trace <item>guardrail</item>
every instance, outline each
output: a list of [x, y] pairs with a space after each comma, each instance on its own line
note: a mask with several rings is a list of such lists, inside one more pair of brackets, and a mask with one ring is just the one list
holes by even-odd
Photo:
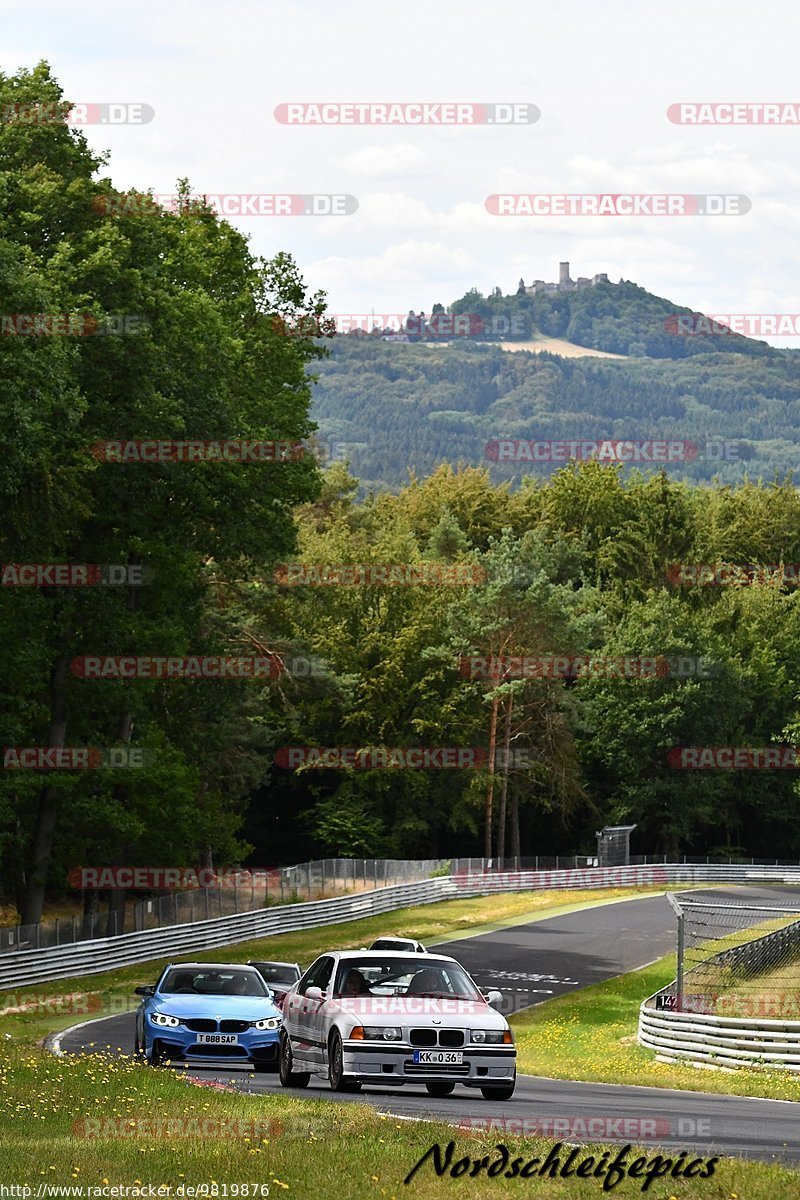
[[[680, 1060], [729, 1067], [771, 1067], [800, 1072], [800, 1020], [732, 1016], [659, 1007], [659, 1001], [669, 996], [680, 1003], [683, 996], [676, 980], [646, 999], [640, 1007], [638, 1037], [640, 1043], [656, 1051], [659, 1058], [675, 1062]], [[748, 978], [771, 965], [776, 948], [795, 957], [800, 953], [800, 919], [788, 925], [712, 956], [706, 962], [734, 967]], [[701, 911], [720, 906], [697, 904]], [[684, 978], [684, 985], [692, 978], [690, 974]], [[698, 997], [706, 1006], [706, 997]]]
[[725, 1067], [771, 1067], [800, 1072], [800, 1020], [757, 1019], [749, 1017], [730, 1017], [654, 1009], [647, 1006], [655, 997], [649, 997], [640, 1008], [638, 1037], [641, 1044], [655, 1050], [659, 1058], [675, 1062], [683, 1060]]
[[[656, 866], [600, 867], [555, 870], [478, 873], [463, 872], [407, 884], [379, 888], [362, 894], [267, 908], [153, 930], [142, 930], [70, 945], [8, 952], [0, 956], [0, 990], [83, 975], [97, 974], [118, 967], [179, 956], [308, 928], [352, 921], [415, 905], [501, 892], [549, 889], [592, 889], [605, 887], [691, 885], [713, 882], [747, 882], [748, 865], [664, 864]], [[800, 868], [759, 868], [759, 877], [800, 883]]]

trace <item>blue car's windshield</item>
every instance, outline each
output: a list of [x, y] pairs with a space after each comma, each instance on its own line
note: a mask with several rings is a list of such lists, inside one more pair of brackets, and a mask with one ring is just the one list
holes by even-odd
[[269, 991], [257, 972], [243, 971], [235, 968], [225, 969], [191, 969], [176, 967], [167, 972], [158, 989], [161, 994], [215, 995], [261, 997], [269, 997]]

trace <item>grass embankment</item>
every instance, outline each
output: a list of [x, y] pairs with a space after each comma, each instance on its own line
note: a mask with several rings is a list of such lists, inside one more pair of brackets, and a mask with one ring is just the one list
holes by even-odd
[[[718, 964], [702, 960], [692, 967], [692, 954], [687, 955], [684, 988], [685, 994], [703, 997], [703, 1010], [723, 1016], [800, 1019], [800, 956], [797, 947], [773, 952], [783, 959], [770, 970], [752, 973], [744, 966]], [[714, 940], [706, 951], [714, 956], [798, 922], [799, 918], [796, 912], [788, 916], [769, 920]]]
[[[93, 1187], [169, 1185], [174, 1199], [180, 1186], [217, 1185], [217, 1196], [234, 1184], [268, 1187], [270, 1197], [285, 1195], [303, 1200], [333, 1192], [338, 1200], [389, 1200], [405, 1195], [427, 1200], [444, 1192], [484, 1200], [515, 1194], [564, 1200], [603, 1195], [601, 1179], [501, 1178], [436, 1176], [429, 1159], [406, 1188], [402, 1182], [435, 1141], [444, 1149], [454, 1140], [453, 1164], [461, 1158], [498, 1160], [494, 1147], [505, 1142], [511, 1159], [544, 1161], [554, 1142], [483, 1134], [475, 1136], [449, 1126], [382, 1118], [367, 1106], [301, 1099], [298, 1094], [247, 1096], [188, 1086], [181, 1076], [168, 1070], [154, 1071], [123, 1058], [58, 1059], [8, 1043], [0, 1051], [2, 1066], [0, 1102], [0, 1181], [31, 1186], [34, 1197], [40, 1184], [82, 1186], [85, 1198]], [[705, 1200], [766, 1200], [797, 1194], [800, 1175], [783, 1168], [723, 1159], [710, 1179], [655, 1181], [646, 1194], [658, 1200], [701, 1197]], [[627, 1179], [613, 1189], [614, 1196], [641, 1196], [643, 1179]], [[575, 1162], [592, 1155], [596, 1166], [605, 1148], [584, 1147]], [[487, 1116], [502, 1116], [502, 1106], [486, 1104]], [[651, 1146], [638, 1152], [652, 1164], [656, 1153]], [[561, 1166], [569, 1150], [560, 1151]]]
[[551, 1000], [512, 1017], [518, 1048], [518, 1066], [521, 1072], [551, 1077], [800, 1101], [800, 1076], [788, 1072], [770, 1069], [721, 1071], [657, 1062], [653, 1053], [636, 1042], [639, 1007], [643, 999], [675, 979], [675, 955], [671, 955], [643, 969]]

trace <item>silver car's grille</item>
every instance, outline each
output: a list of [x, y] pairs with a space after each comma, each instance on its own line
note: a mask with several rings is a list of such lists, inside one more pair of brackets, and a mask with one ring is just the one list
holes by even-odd
[[449, 1048], [465, 1046], [465, 1036], [463, 1030], [443, 1029], [439, 1030], [428, 1028], [412, 1028], [409, 1032], [409, 1043], [416, 1047], [432, 1047], [438, 1045]]
[[411, 1060], [404, 1060], [404, 1074], [422, 1076], [431, 1074], [460, 1076], [469, 1075], [470, 1071], [470, 1064], [421, 1064], [415, 1063]]

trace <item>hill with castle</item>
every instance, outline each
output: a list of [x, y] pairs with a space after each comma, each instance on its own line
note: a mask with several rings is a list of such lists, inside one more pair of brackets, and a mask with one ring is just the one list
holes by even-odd
[[[521, 465], [493, 461], [486, 448], [493, 439], [683, 439], [699, 444], [723, 439], [737, 448], [724, 462], [707, 455], [669, 467], [672, 474], [694, 481], [739, 482], [746, 477], [772, 479], [796, 471], [800, 426], [800, 354], [729, 332], [682, 336], [693, 310], [652, 294], [631, 281], [610, 282], [605, 272], [571, 279], [569, 262], [561, 262], [556, 283], [536, 279], [505, 295], [498, 286], [486, 294], [474, 288], [448, 306], [432, 304], [429, 319], [411, 316], [403, 334], [379, 330], [327, 340], [328, 356], [316, 364], [312, 414], [319, 427], [318, 437], [334, 457], [346, 459], [364, 491], [399, 488], [411, 472], [425, 476], [442, 463], [464, 463], [486, 468], [494, 479], [521, 483], [525, 474], [546, 474], [559, 467], [551, 463]], [[463, 318], [461, 323], [434, 321], [438, 314]], [[567, 353], [580, 347], [581, 358]]]

